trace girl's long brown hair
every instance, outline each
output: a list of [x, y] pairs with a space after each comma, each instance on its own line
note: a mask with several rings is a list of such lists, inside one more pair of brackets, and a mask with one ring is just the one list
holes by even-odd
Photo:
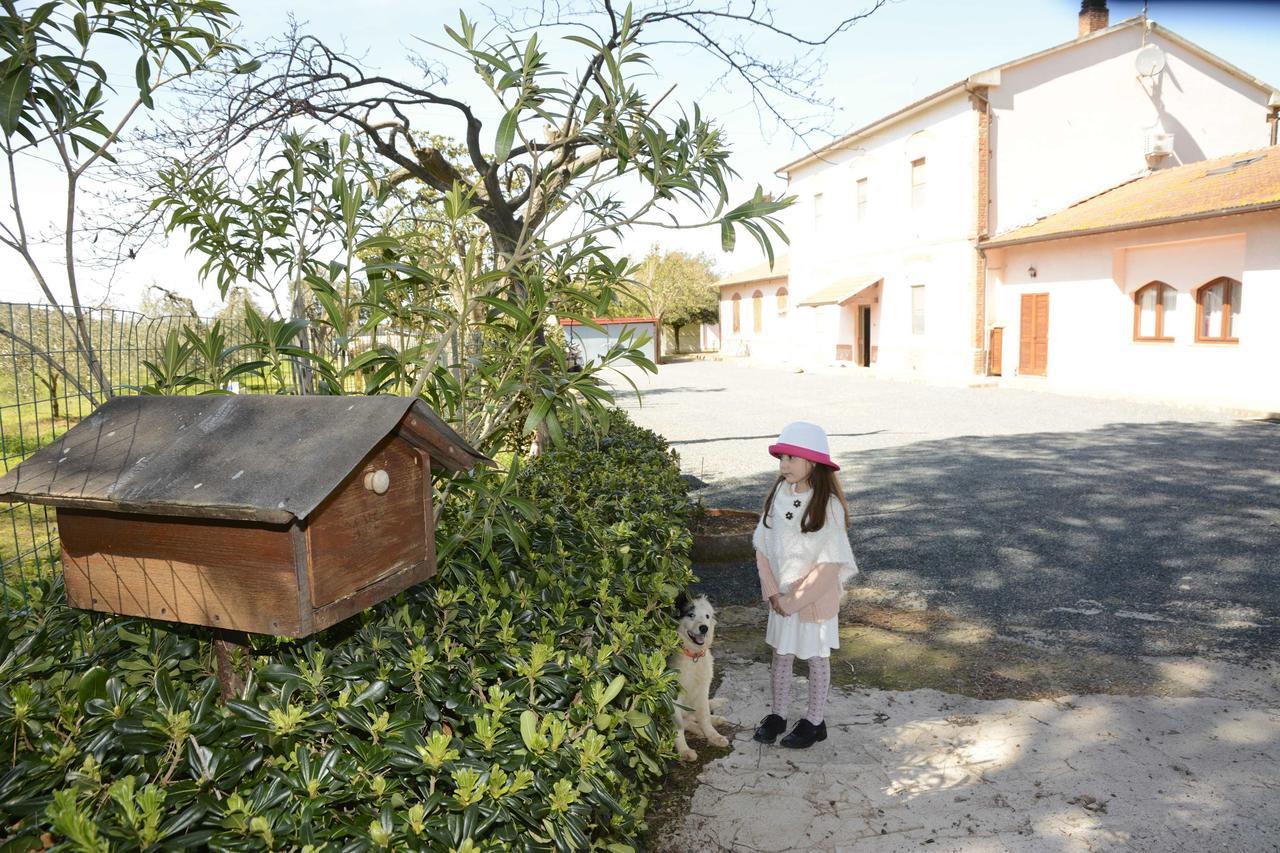
[[[836, 496], [843, 510], [845, 526], [848, 526], [849, 514], [848, 505], [835, 469], [820, 463], [815, 463], [808, 480], [813, 493], [801, 521], [801, 529], [803, 533], [810, 533], [821, 529], [825, 523], [827, 506], [831, 497]], [[768, 527], [769, 513], [778, 488], [785, 480], [780, 474], [769, 492], [765, 501], [762, 514], [764, 526]]]

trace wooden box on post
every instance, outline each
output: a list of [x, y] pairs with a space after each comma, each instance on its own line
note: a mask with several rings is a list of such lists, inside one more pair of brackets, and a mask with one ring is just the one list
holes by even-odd
[[486, 460], [417, 399], [394, 397], [291, 397], [263, 396], [117, 397], [0, 479], [0, 498], [56, 506], [68, 602], [79, 608], [249, 632], [304, 638], [433, 575], [435, 568], [431, 467], [462, 471]]

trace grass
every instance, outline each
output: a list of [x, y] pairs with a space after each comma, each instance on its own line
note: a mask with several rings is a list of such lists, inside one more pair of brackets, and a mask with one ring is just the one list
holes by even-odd
[[[903, 692], [926, 688], [986, 700], [1009, 699], [1032, 700], [1091, 694], [1197, 696], [1193, 688], [1164, 679], [1142, 660], [1094, 650], [1035, 644], [999, 635], [988, 626], [960, 619], [940, 609], [900, 610], [850, 598], [840, 610], [840, 648], [832, 653], [832, 684]], [[764, 641], [763, 611], [754, 617], [724, 623], [717, 629], [717, 648], [767, 665], [772, 657]]]
[[5, 472], [24, 459], [55, 440], [92, 411], [92, 407], [85, 401], [69, 410], [62, 408], [58, 417], [54, 417], [46, 404], [5, 404], [0, 401], [0, 452]]

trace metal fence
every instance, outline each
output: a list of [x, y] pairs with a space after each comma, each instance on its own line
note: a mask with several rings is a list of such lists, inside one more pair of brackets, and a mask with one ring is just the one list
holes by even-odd
[[[72, 311], [43, 305], [0, 303], [0, 472], [6, 472], [33, 453], [48, 444], [94, 410], [93, 398], [102, 395], [76, 338]], [[134, 393], [149, 380], [143, 361], [158, 361], [169, 331], [212, 323], [207, 319], [184, 316], [148, 317], [136, 312], [113, 309], [92, 309], [84, 312], [88, 337], [113, 393]], [[29, 603], [36, 579], [58, 568], [60, 556], [53, 510], [29, 504], [0, 504], [0, 607], [7, 609]], [[230, 344], [245, 342], [245, 329], [232, 326], [225, 329]]]
[[[72, 308], [0, 302], [0, 475], [8, 471], [92, 413], [104, 396], [77, 340], [76, 321]], [[145, 362], [163, 367], [166, 338], [189, 327], [206, 343], [205, 350], [216, 349], [205, 337], [216, 320], [186, 315], [152, 317], [133, 311], [104, 308], [84, 311], [84, 328], [112, 394], [135, 394], [155, 381]], [[0, 503], [0, 611], [28, 604], [39, 586], [33, 583], [61, 567], [54, 512], [41, 506]], [[385, 328], [376, 335], [366, 334], [341, 343], [311, 337], [307, 346], [336, 366], [346, 365], [352, 356], [378, 345], [403, 351], [424, 342], [419, 332]], [[240, 393], [272, 393], [286, 388], [298, 393], [309, 365], [301, 360], [285, 358], [284, 375], [242, 374], [233, 389]], [[246, 323], [222, 320], [223, 346], [235, 347], [253, 342]], [[193, 348], [178, 372], [182, 375], [216, 375]], [[366, 393], [364, 374], [341, 374], [344, 393]], [[167, 393], [198, 393], [211, 387], [207, 383], [186, 387], [166, 384]], [[257, 355], [241, 354], [248, 361]]]

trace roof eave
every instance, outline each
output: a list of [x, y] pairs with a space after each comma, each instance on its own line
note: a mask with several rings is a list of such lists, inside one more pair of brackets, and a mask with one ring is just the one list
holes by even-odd
[[472, 447], [437, 415], [420, 399], [415, 399], [408, 407], [396, 430], [401, 438], [431, 454], [432, 460], [448, 470], [456, 472], [468, 471], [477, 464], [496, 467], [496, 462]]
[[849, 133], [830, 143], [775, 170], [775, 174], [789, 173], [802, 165], [824, 159], [824, 155], [837, 151], [854, 141], [926, 109], [966, 89], [967, 80], [957, 82], [931, 94], [871, 123]]
[[1154, 22], [1150, 22], [1149, 27], [1153, 32], [1157, 32], [1164, 38], [1192, 52], [1214, 65], [1236, 77], [1250, 83], [1265, 92], [1277, 92], [1276, 87], [1257, 78], [1208, 50], [1193, 42]]
[[[906, 106], [900, 110], [883, 117], [775, 170], [775, 174], [787, 173], [811, 161], [822, 159], [823, 155], [838, 150], [859, 138], [881, 129], [933, 105], [949, 96], [968, 89], [970, 85], [983, 85], [977, 81], [987, 75], [1042, 58], [1072, 46], [1094, 40], [1141, 23], [1141, 16], [1134, 16], [1085, 36], [1055, 45], [1040, 51], [985, 69]], [[1217, 58], [1203, 49], [1178, 37], [1179, 43], [1184, 43], [1191, 49], [1214, 60], [1227, 70], [1251, 80], [1248, 75]], [[1166, 35], [1171, 32], [1162, 28], [1161, 33]]]
[[979, 249], [993, 249], [1054, 240], [1068, 239], [1129, 230], [1135, 230], [1259, 212], [1276, 209], [1280, 209], [1280, 199], [1247, 206], [1213, 211], [1207, 211], [1133, 223], [1126, 223], [1076, 230], [1055, 232], [1010, 239], [998, 239], [977, 243]]
[[771, 273], [764, 275], [728, 281], [721, 282], [716, 285], [719, 288], [729, 287], [760, 283], [776, 280], [789, 278], [789, 272]]
[[221, 506], [118, 501], [71, 497], [41, 493], [27, 494], [20, 492], [8, 492], [0, 496], [0, 501], [19, 502], [48, 506], [53, 508], [145, 516], [159, 516], [208, 521], [226, 521], [285, 526], [294, 523], [298, 518], [291, 512], [284, 509], [263, 509], [241, 506]]
[[989, 68], [970, 76], [969, 80], [995, 71], [1001, 71], [1038, 60], [1079, 44], [1085, 43], [1102, 38], [1119, 31], [1141, 24], [1143, 18], [1139, 15], [1122, 20], [1103, 29], [1097, 30], [1084, 36], [1075, 38]]

